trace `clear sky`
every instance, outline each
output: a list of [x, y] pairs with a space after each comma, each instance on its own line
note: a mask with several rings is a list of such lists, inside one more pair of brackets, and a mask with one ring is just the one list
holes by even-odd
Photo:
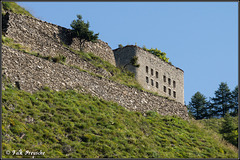
[[184, 70], [184, 78], [185, 100], [187, 105], [194, 94], [198, 91], [205, 95], [207, 98], [214, 97], [214, 92], [218, 89], [220, 82], [226, 82], [232, 91], [237, 86], [238, 82], [238, 2], [16, 2], [20, 5], [32, 13], [35, 17], [48, 22], [69, 28], [72, 20], [77, 19], [76, 15], [81, 13], [84, 21], [90, 21], [90, 29], [99, 34], [100, 39], [108, 43], [112, 49], [118, 48], [118, 44], [127, 45], [132, 45], [136, 44], [141, 47], [144, 45], [148, 48], [157, 48], [166, 53], [172, 64]]

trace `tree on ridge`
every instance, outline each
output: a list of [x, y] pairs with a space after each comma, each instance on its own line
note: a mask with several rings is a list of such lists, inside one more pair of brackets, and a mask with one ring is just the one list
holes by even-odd
[[83, 49], [83, 47], [86, 41], [90, 41], [95, 42], [98, 38], [99, 33], [95, 34], [94, 33], [93, 31], [89, 30], [90, 25], [88, 21], [87, 22], [86, 24], [82, 19], [82, 16], [81, 15], [77, 15], [78, 20], [73, 20], [71, 24], [70, 25], [72, 28], [72, 38], [77, 38], [79, 39], [80, 51], [84, 50]]

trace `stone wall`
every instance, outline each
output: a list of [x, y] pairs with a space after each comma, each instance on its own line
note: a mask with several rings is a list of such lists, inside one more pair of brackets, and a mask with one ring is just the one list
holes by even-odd
[[158, 57], [146, 51], [139, 47], [131, 45], [127, 46], [125, 46], [125, 47], [114, 50], [115, 57], [117, 66], [122, 66], [128, 63], [135, 56], [139, 57], [137, 63], [140, 64], [140, 67], [133, 67], [132, 65], [128, 65], [128, 69], [133, 72], [135, 73], [137, 81], [141, 84], [142, 87], [148, 90], [159, 93], [161, 95], [166, 96], [168, 97], [184, 104], [184, 72], [180, 69], [176, 67], [165, 62]]
[[88, 90], [91, 94], [109, 101], [114, 101], [121, 105], [130, 110], [137, 111], [145, 112], [151, 110], [156, 111], [162, 115], [176, 115], [184, 119], [188, 119], [188, 116], [186, 106], [178, 102], [174, 101], [158, 96], [156, 96], [150, 93], [137, 90], [137, 89], [128, 87], [103, 78], [94, 77], [89, 74], [85, 72], [81, 72], [74, 68], [64, 65], [57, 63], [50, 62], [46, 60], [13, 49], [6, 46], [2, 46], [2, 64], [3, 68], [2, 73], [5, 77], [9, 77], [13, 84], [19, 83], [21, 89], [31, 92], [37, 91], [39, 89], [43, 86], [48, 86], [52, 89], [57, 90], [75, 88], [78, 86]]
[[[6, 34], [6, 36], [14, 39], [16, 43], [20, 43], [28, 47], [33, 51], [39, 52], [44, 55], [56, 55], [61, 54], [66, 56], [72, 54], [67, 48], [62, 45], [62, 43], [69, 45], [75, 49], [79, 50], [79, 41], [76, 39], [71, 40], [71, 35], [70, 30], [63, 27], [42, 21], [36, 18], [18, 14], [10, 13], [8, 12], [3, 18], [3, 30]], [[85, 45], [83, 50], [87, 52], [91, 52], [95, 54], [105, 60], [116, 66], [113, 52], [111, 48], [109, 47], [107, 43], [100, 40], [98, 40], [97, 43], [87, 42]], [[75, 59], [74, 56], [71, 60]]]

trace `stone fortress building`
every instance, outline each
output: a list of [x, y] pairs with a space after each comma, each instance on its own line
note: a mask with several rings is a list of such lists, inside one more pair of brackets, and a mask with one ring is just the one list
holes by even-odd
[[136, 79], [140, 84], [144, 88], [151, 91], [156, 92], [160, 95], [168, 97], [177, 101], [184, 104], [184, 71], [162, 60], [158, 57], [146, 51], [139, 47], [133, 45], [129, 45], [124, 47], [113, 50], [116, 62], [117, 67], [123, 66], [122, 67], [129, 63], [134, 56], [138, 57], [137, 63], [141, 65], [139, 67], [135, 67], [132, 65], [127, 65], [126, 68], [135, 74]]
[[[80, 57], [69, 49], [69, 47], [73, 48], [78, 50], [79, 43], [76, 39], [70, 40], [70, 30], [66, 28], [40, 20], [36, 18], [8, 12], [3, 18], [2, 30], [5, 36], [14, 40], [14, 43], [17, 43], [42, 56], [53, 56], [61, 55], [66, 57], [65, 65], [49, 61], [10, 47], [6, 45], [2, 45], [2, 77], [9, 79], [12, 85], [18, 84], [20, 89], [31, 93], [40, 90], [43, 86], [47, 86], [56, 91], [64, 89], [74, 89], [80, 87], [85, 91], [93, 95], [108, 101], [113, 101], [129, 110], [138, 111], [145, 113], [148, 111], [155, 111], [162, 115], [176, 115], [184, 119], [188, 119], [188, 114], [186, 106], [184, 105], [183, 72], [182, 70], [162, 61], [161, 59], [145, 51], [141, 48], [136, 46], [128, 46], [114, 50], [105, 42], [98, 40], [97, 43], [87, 42], [83, 51], [92, 53], [115, 66], [120, 66], [129, 62], [134, 56], [138, 56], [139, 69], [128, 64], [127, 68], [135, 74], [137, 80], [145, 89], [159, 93], [160, 96], [109, 80], [109, 77], [112, 76], [111, 72], [93, 65], [89, 62]], [[84, 72], [72, 66], [75, 66], [89, 72]], [[102, 76], [93, 76], [90, 72]], [[1, 88], [4, 90], [4, 83]], [[69, 45], [66, 47], [63, 43]]]

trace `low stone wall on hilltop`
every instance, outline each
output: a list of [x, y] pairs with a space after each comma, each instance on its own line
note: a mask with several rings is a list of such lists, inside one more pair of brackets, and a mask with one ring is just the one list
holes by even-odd
[[[36, 18], [18, 14], [8, 12], [3, 18], [3, 32], [5, 32], [6, 36], [14, 39], [16, 42], [28, 47], [33, 51], [39, 52], [44, 55], [50, 55], [54, 56], [60, 54], [64, 55], [71, 54], [73, 53], [67, 51], [66, 47], [62, 47], [62, 42], [78, 50], [79, 48], [79, 41], [76, 39], [71, 40], [71, 34], [69, 29], [53, 24], [42, 21]], [[105, 60], [116, 66], [114, 55], [112, 50], [107, 43], [100, 40], [98, 40], [97, 43], [87, 42], [86, 43], [83, 50], [86, 52], [91, 52]]]
[[2, 75], [9, 77], [12, 83], [19, 83], [21, 89], [31, 92], [37, 91], [39, 89], [43, 86], [49, 86], [51, 89], [58, 90], [69, 88], [76, 88], [78, 85], [87, 90], [93, 95], [102, 98], [108, 101], [113, 101], [126, 108], [133, 111], [138, 111], [143, 112], [150, 111], [156, 111], [162, 115], [176, 115], [184, 119], [188, 119], [187, 107], [178, 102], [174, 101], [145, 92], [119, 84], [104, 78], [100, 78], [92, 76], [85, 72], [81, 72], [78, 70], [61, 64], [50, 62], [46, 60], [27, 54], [5, 46], [2, 46], [2, 64], [3, 68]]

